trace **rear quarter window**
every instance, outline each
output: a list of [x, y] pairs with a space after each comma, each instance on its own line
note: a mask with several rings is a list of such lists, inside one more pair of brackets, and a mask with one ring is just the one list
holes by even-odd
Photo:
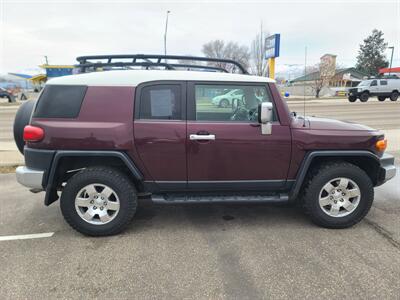
[[69, 85], [47, 85], [44, 89], [38, 101], [33, 117], [40, 118], [76, 118], [79, 114], [83, 99], [87, 90], [87, 86]]

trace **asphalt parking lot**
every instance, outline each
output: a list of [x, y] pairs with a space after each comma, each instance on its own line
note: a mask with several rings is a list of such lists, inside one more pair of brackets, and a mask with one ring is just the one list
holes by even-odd
[[[322, 298], [337, 299], [400, 299], [400, 176], [375, 189], [375, 201], [369, 215], [359, 224], [346, 230], [330, 230], [316, 227], [296, 207], [260, 205], [224, 205], [158, 206], [144, 205], [140, 207], [135, 219], [125, 232], [117, 236], [102, 238], [88, 238], [74, 231], [64, 222], [57, 202], [48, 208], [43, 205], [43, 193], [33, 194], [15, 182], [15, 174], [0, 174], [1, 193], [0, 200], [0, 299], [70, 298], [155, 299], [185, 298], [190, 299], [318, 299]], [[330, 100], [325, 103], [317, 102], [307, 104], [310, 113], [354, 120], [392, 133], [399, 129], [400, 103], [369, 103], [350, 106], [346, 103], [334, 105]], [[9, 133], [5, 131], [12, 122], [9, 113], [0, 115], [1, 143], [9, 140]], [[18, 240], [1, 240], [2, 236], [48, 233], [48, 237]], [[301, 112], [302, 104], [296, 102], [289, 106]], [[398, 148], [392, 148], [392, 152], [398, 156]]]

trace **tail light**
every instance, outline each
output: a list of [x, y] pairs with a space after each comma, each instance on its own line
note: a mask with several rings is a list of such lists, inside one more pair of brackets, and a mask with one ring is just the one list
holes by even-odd
[[387, 146], [387, 140], [385, 139], [381, 139], [383, 140], [378, 140], [375, 145], [376, 149], [380, 152], [382, 152], [386, 150]]
[[44, 137], [44, 131], [42, 128], [34, 126], [28, 125], [24, 127], [23, 138], [25, 142], [37, 142], [43, 139]]

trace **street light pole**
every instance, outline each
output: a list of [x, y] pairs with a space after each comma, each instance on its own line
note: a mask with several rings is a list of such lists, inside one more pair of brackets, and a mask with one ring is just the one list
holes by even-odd
[[391, 75], [392, 61], [393, 60], [394, 46], [389, 47], [387, 48], [392, 50], [391, 55], [389, 70], [389, 75]]
[[168, 19], [170, 11], [168, 10], [166, 14], [166, 23], [165, 27], [164, 40], [164, 55], [168, 54], [167, 53], [167, 37], [168, 23]]

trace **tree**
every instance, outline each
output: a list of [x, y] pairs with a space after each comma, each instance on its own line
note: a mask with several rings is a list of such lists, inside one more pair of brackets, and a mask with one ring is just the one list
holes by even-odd
[[385, 57], [384, 53], [387, 47], [387, 44], [382, 36], [384, 35], [382, 31], [374, 29], [371, 35], [364, 39], [364, 43], [360, 45], [360, 47], [357, 58], [357, 62], [356, 67], [358, 71], [371, 75], [378, 75], [380, 68], [388, 67], [388, 62]]
[[[205, 56], [210, 58], [231, 59], [237, 61], [247, 70], [249, 66], [250, 54], [247, 46], [241, 46], [237, 43], [233, 42], [228, 42], [227, 44], [222, 40], [215, 40], [207, 43], [203, 45], [202, 51]], [[219, 62], [210, 62], [209, 65], [220, 67], [225, 69], [229, 72], [234, 72], [238, 70], [235, 65]]]
[[317, 65], [307, 67], [306, 70], [306, 76], [309, 75], [311, 79], [310, 78], [311, 83], [311, 87], [315, 95], [315, 98], [319, 98], [321, 90], [325, 86], [328, 81], [329, 83], [329, 77], [322, 75], [320, 75], [324, 73], [320, 71], [325, 67], [321, 63], [315, 64]]
[[265, 38], [270, 34], [263, 32], [265, 33], [261, 33], [257, 34], [251, 44], [251, 70], [252, 74], [260, 76], [266, 76], [267, 72], [268, 64], [267, 60], [265, 58]]

